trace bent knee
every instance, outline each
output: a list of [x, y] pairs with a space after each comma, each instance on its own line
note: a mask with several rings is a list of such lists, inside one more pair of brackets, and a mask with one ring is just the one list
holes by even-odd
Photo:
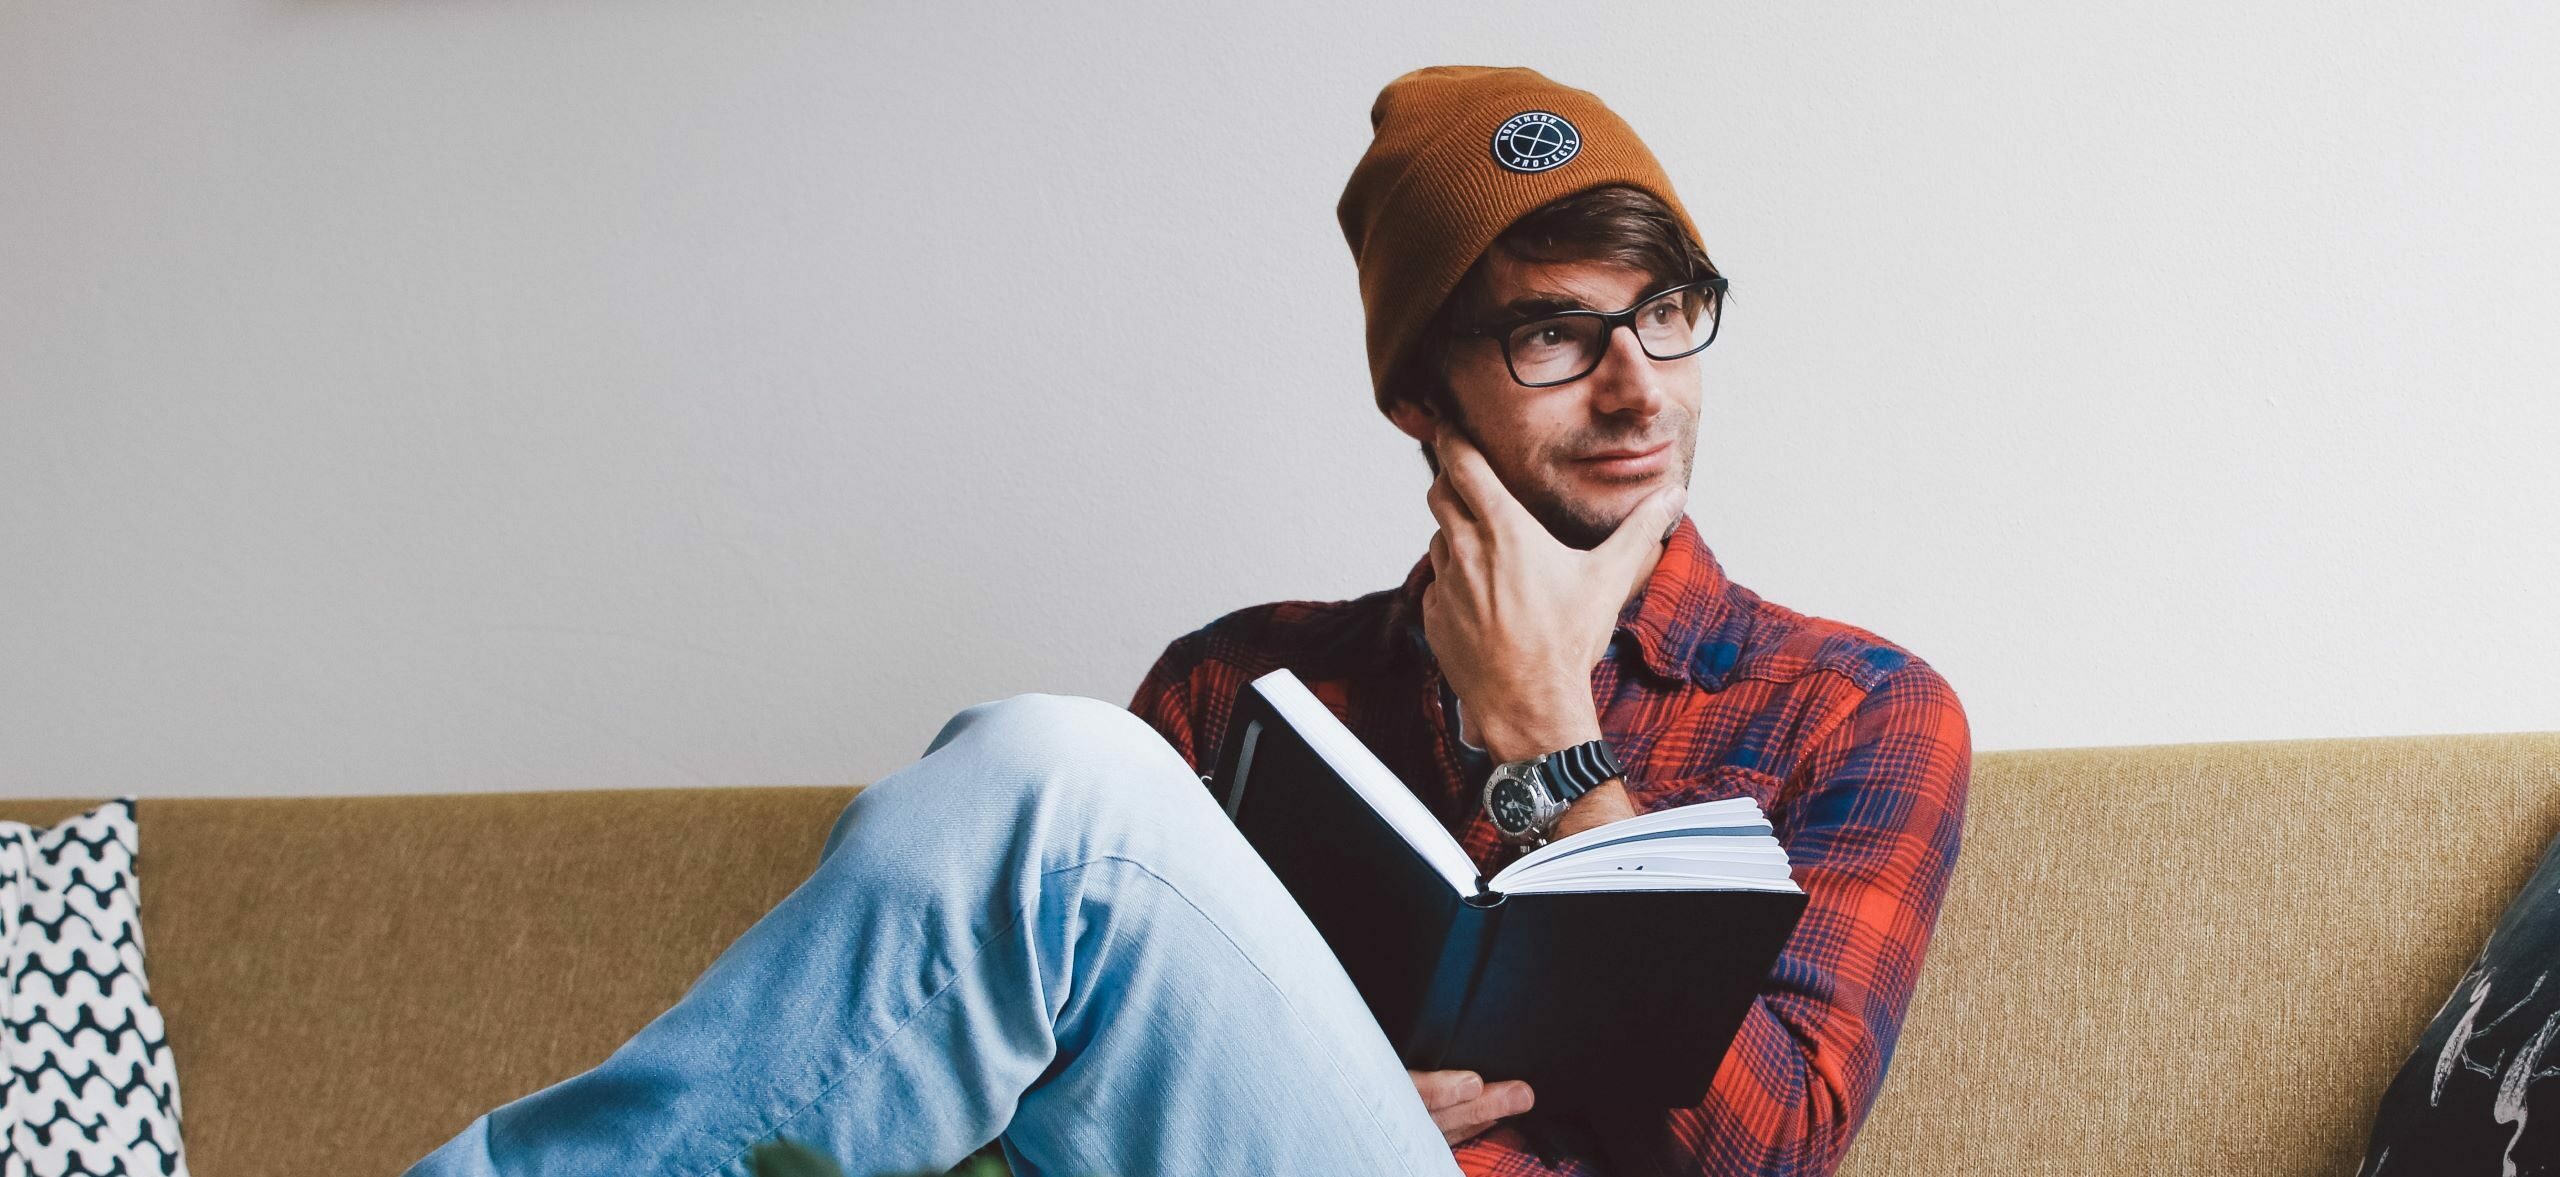
[[1002, 742], [1009, 757], [1040, 769], [1023, 775], [1047, 787], [1075, 789], [1091, 786], [1098, 796], [1115, 799], [1135, 794], [1154, 797], [1162, 790], [1206, 791], [1181, 754], [1150, 724], [1123, 706], [1088, 696], [1027, 692], [974, 705], [953, 718], [956, 725], [966, 716], [973, 737]]
[[1044, 747], [1073, 752], [1125, 753], [1132, 748], [1163, 742], [1161, 735], [1128, 708], [1094, 697], [1038, 692], [1027, 692], [975, 705], [967, 710], [981, 713], [1005, 738], [1024, 740]]

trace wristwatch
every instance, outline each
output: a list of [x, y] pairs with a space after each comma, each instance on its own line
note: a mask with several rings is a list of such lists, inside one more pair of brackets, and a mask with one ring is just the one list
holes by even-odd
[[1490, 772], [1482, 798], [1486, 813], [1505, 841], [1517, 844], [1543, 844], [1555, 822], [1576, 798], [1624, 772], [1604, 740], [1595, 739], [1538, 757], [1501, 763]]

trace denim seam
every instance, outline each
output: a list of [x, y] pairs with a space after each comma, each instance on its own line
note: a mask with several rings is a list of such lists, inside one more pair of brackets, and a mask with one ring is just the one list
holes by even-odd
[[[902, 1035], [917, 1017], [928, 1010], [974, 967], [988, 945], [1013, 933], [1023, 922], [1024, 911], [1014, 910], [1006, 925], [975, 945], [965, 963], [954, 970], [953, 976], [901, 1018], [887, 1034], [808, 1101], [774, 1123], [766, 1131], [772, 1133], [819, 1104], [860, 1070], [861, 1066]], [[1140, 861], [1112, 853], [1041, 872], [1040, 879], [1084, 869], [1104, 860], [1123, 863], [1162, 884], [1222, 937], [1236, 953], [1278, 995], [1295, 1022], [1313, 1038], [1320, 1038], [1279, 984], [1265, 972], [1213, 917], [1203, 910], [1177, 885]], [[765, 1140], [766, 1132], [760, 1132], [757, 1137], [691, 1177], [709, 1177]], [[1384, 1140], [1393, 1141], [1393, 1133], [1365, 1101], [1353, 1100]], [[1333, 1052], [1323, 1054], [1347, 1093], [1359, 1090]]]
[[966, 960], [954, 969], [953, 976], [907, 1013], [868, 1051], [845, 1067], [837, 1078], [829, 1082], [808, 1101], [759, 1131], [758, 1135], [705, 1169], [697, 1171], [691, 1177], [710, 1177], [778, 1132], [781, 1128], [824, 1101], [833, 1091], [854, 1076], [864, 1064], [897, 1039], [916, 1017], [928, 1010], [975, 966], [987, 946], [1011, 934], [1021, 925], [1023, 913], [1016, 909], [1006, 924], [975, 945]]
[[[1162, 884], [1196, 913], [1234, 949], [1237, 955], [1261, 977], [1288, 1009], [1292, 1017], [1312, 1039], [1321, 1039], [1288, 996], [1287, 991], [1259, 967], [1248, 953], [1228, 935], [1223, 926], [1198, 907], [1180, 887], [1141, 862], [1119, 855], [1106, 855], [1058, 870], [1080, 869], [1097, 861], [1117, 861], [1125, 863]], [[1327, 1062], [1336, 1073], [1346, 1093], [1356, 1093], [1359, 1088], [1343, 1068], [1337, 1052], [1328, 1051], [1323, 1053]], [[1374, 1108], [1364, 1101], [1352, 1099], [1385, 1141], [1393, 1142], [1394, 1134], [1378, 1117]]]

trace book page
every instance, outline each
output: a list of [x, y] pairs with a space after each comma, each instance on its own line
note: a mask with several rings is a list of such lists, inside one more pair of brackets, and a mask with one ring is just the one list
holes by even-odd
[[1667, 888], [1687, 884], [1799, 891], [1788, 873], [1784, 851], [1772, 835], [1773, 829], [1752, 797], [1740, 796], [1660, 810], [1590, 828], [1532, 851], [1496, 874], [1487, 886], [1505, 893], [1560, 889], [1588, 889], [1586, 882], [1609, 879], [1611, 889]]
[[1557, 869], [1586, 870], [1602, 864], [1660, 862], [1691, 864], [1713, 864], [1720, 871], [1789, 877], [1789, 861], [1783, 849], [1774, 845], [1758, 845], [1759, 839], [1715, 837], [1647, 839], [1615, 843], [1541, 864], [1531, 874]]
[[1693, 831], [1702, 833], [1767, 834], [1772, 830], [1752, 797], [1740, 796], [1662, 809], [1594, 827], [1530, 851], [1499, 873], [1494, 881], [1497, 888], [1501, 878], [1530, 870], [1542, 862], [1614, 842], [1660, 834]]
[[1649, 871], [1565, 874], [1539, 878], [1507, 888], [1505, 894], [1531, 894], [1547, 892], [1615, 890], [1632, 891], [1705, 890], [1741, 890], [1793, 892], [1802, 890], [1791, 880]]
[[1257, 678], [1252, 683], [1318, 755], [1330, 765], [1462, 896], [1476, 893], [1479, 874], [1472, 860], [1417, 796], [1285, 666]]

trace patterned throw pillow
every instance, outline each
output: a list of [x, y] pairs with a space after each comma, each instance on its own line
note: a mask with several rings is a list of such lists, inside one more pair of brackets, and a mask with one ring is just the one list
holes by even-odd
[[2428, 1177], [2475, 1174], [2491, 1177], [2560, 1172], [2560, 1081], [2560, 1028], [2560, 838], [2548, 846], [2534, 875], [2503, 915], [2472, 965], [2439, 1010], [2382, 1098], [2358, 1177]]
[[134, 861], [138, 842], [133, 797], [117, 798], [48, 828], [0, 820], [0, 941], [5, 941], [5, 1029], [0, 1035], [7, 1073], [0, 1076], [0, 1177], [61, 1177], [67, 1173], [140, 1177], [186, 1177], [179, 1132], [180, 1108], [174, 1062], [146, 979]]

